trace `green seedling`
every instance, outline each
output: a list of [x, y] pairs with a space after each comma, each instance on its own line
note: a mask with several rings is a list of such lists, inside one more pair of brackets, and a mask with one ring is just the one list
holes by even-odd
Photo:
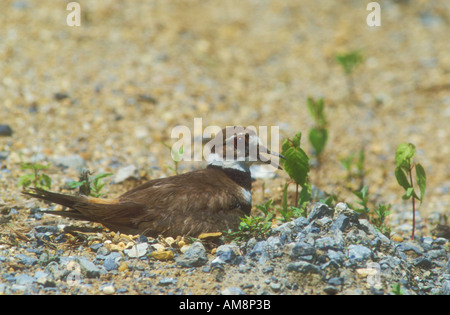
[[175, 150], [174, 148], [167, 144], [163, 142], [163, 145], [171, 151], [171, 155], [173, 163], [173, 167], [166, 165], [170, 171], [171, 170], [175, 175], [178, 175], [179, 173], [178, 166], [179, 168], [179, 163], [181, 160], [183, 156], [184, 151], [184, 147], [182, 146], [179, 147], [178, 150]]
[[351, 206], [352, 209], [356, 212], [362, 214], [368, 214], [370, 210], [368, 206], [369, 199], [368, 192], [368, 186], [364, 186], [360, 191], [354, 191], [353, 194], [359, 199], [357, 202], [361, 207], [355, 207]]
[[324, 112], [324, 102], [322, 98], [315, 100], [311, 98], [307, 98], [307, 106], [310, 113], [315, 123], [314, 127], [310, 129], [309, 134], [309, 140], [311, 144], [314, 149], [314, 153], [319, 160], [320, 155], [324, 149], [328, 139], [328, 135], [327, 124]]
[[365, 176], [369, 173], [365, 170], [365, 152], [363, 148], [359, 152], [357, 158], [353, 152], [348, 156], [344, 158], [340, 159], [341, 164], [347, 172], [346, 181], [350, 181], [354, 179], [359, 179], [359, 191], [364, 187]]
[[244, 242], [252, 238], [259, 238], [263, 237], [267, 235], [271, 228], [273, 217], [274, 217], [273, 212], [269, 211], [273, 208], [272, 201], [271, 199], [264, 204], [256, 206], [263, 214], [263, 216], [248, 216], [246, 215], [242, 218], [240, 218], [241, 221], [237, 231], [232, 231], [230, 230], [223, 232], [225, 239], [228, 240], [234, 241], [239, 243]]
[[[277, 211], [281, 216], [280, 222], [287, 222], [291, 220], [292, 218], [296, 218], [300, 216], [306, 216], [306, 206], [288, 206], [287, 197], [287, 189], [289, 184], [287, 182], [284, 187], [283, 194], [282, 205], [281, 207], [277, 207]], [[308, 190], [306, 189], [302, 189], [302, 192]], [[302, 199], [302, 197], [300, 193], [300, 202]], [[309, 202], [309, 199], [306, 201]]]
[[100, 173], [96, 175], [91, 179], [89, 177], [90, 172], [88, 171], [82, 173], [79, 181], [73, 181], [68, 184], [69, 187], [73, 189], [79, 188], [81, 194], [87, 195], [98, 198], [104, 195], [101, 191], [105, 185], [101, 180], [105, 178], [113, 175], [113, 173]]
[[[403, 187], [406, 191], [402, 198], [404, 200], [412, 199], [413, 223], [411, 239], [414, 239], [415, 231], [415, 214], [416, 206], [415, 201], [419, 200], [422, 204], [426, 187], [426, 176], [425, 171], [422, 165], [418, 163], [414, 163], [413, 160], [416, 154], [415, 146], [410, 143], [402, 143], [397, 147], [395, 159], [396, 161], [395, 176], [399, 185]], [[416, 183], [419, 188], [420, 196], [415, 192], [413, 177], [413, 169], [415, 169]]]
[[[283, 168], [294, 182], [295, 182], [296, 186], [295, 203], [293, 204], [297, 207], [299, 204], [299, 186], [303, 187], [302, 188], [302, 192], [300, 192], [302, 206], [307, 202], [306, 199], [308, 196], [308, 189], [310, 197], [311, 189], [309, 182], [308, 175], [310, 169], [309, 166], [309, 159], [305, 152], [300, 146], [301, 136], [301, 132], [299, 132], [291, 139], [287, 139], [283, 142], [282, 147], [282, 154], [286, 159], [281, 161]], [[285, 191], [287, 188], [285, 185]]]
[[42, 165], [38, 163], [21, 163], [21, 170], [31, 170], [31, 172], [20, 177], [18, 182], [18, 186], [25, 190], [32, 185], [36, 188], [43, 188], [50, 189], [52, 181], [48, 175], [42, 173], [41, 171], [48, 169], [50, 165]]
[[352, 51], [347, 53], [341, 54], [337, 54], [335, 57], [338, 63], [343, 69], [346, 77], [349, 96], [353, 99], [355, 95], [354, 88], [353, 72], [356, 67], [363, 62], [363, 57], [361, 51]]
[[402, 286], [400, 282], [392, 285], [392, 291], [391, 289], [392, 294], [397, 295], [404, 295], [404, 289], [403, 291]]
[[383, 234], [389, 237], [390, 235], [391, 229], [385, 222], [387, 216], [391, 214], [390, 207], [391, 209], [391, 204], [386, 205], [384, 204], [379, 204], [377, 208], [374, 209], [374, 213], [376, 214], [376, 218], [372, 218], [371, 223]]

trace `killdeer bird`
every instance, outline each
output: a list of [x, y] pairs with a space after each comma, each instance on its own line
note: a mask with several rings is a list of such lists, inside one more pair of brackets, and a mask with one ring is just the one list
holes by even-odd
[[[207, 168], [169, 177], [151, 180], [134, 188], [115, 199], [101, 199], [83, 195], [73, 196], [37, 189], [32, 192], [24, 192], [25, 194], [70, 208], [64, 211], [45, 211], [45, 213], [81, 220], [98, 222], [110, 229], [128, 234], [140, 234], [148, 236], [159, 236], [198, 235], [205, 232], [217, 232], [237, 228], [240, 222], [239, 218], [250, 214], [252, 201], [251, 194], [251, 181], [250, 166], [255, 163], [272, 163], [282, 156], [265, 148], [253, 130], [240, 127], [227, 127], [217, 134], [210, 144], [211, 145]], [[259, 153], [266, 153], [270, 159]]]

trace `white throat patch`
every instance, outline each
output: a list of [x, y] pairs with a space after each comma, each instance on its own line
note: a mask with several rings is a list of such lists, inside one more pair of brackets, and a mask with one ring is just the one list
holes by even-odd
[[233, 160], [229, 161], [225, 160], [217, 154], [215, 153], [210, 153], [208, 157], [208, 164], [211, 165], [218, 166], [224, 168], [228, 168], [238, 170], [244, 172], [250, 172], [250, 163], [247, 161], [237, 161]]

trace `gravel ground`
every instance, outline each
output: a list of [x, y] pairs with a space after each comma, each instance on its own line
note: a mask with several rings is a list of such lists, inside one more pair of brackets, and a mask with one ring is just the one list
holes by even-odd
[[[380, 1], [383, 25], [371, 28], [366, 25], [367, 10], [360, 0], [345, 4], [335, 1], [204, 1], [80, 1], [82, 25], [74, 28], [66, 25], [66, 2], [5, 0], [1, 3], [0, 63], [0, 261], [0, 293], [7, 294], [147, 294], [362, 294], [392, 294], [392, 285], [400, 283], [405, 294], [449, 294], [448, 239], [431, 231], [450, 214], [449, 126], [450, 110], [450, 5], [445, 1]], [[19, 163], [32, 161], [51, 166], [44, 172], [52, 178], [52, 191], [66, 191], [67, 183], [77, 178], [80, 166], [95, 172], [130, 173], [133, 179], [111, 181], [103, 190], [111, 198], [146, 180], [172, 174], [170, 153], [161, 143], [172, 143], [171, 131], [177, 124], [193, 128], [194, 118], [203, 118], [203, 125], [232, 125], [279, 126], [282, 139], [301, 130], [305, 135], [314, 124], [306, 109], [306, 97], [324, 97], [330, 137], [319, 168], [311, 170], [311, 182], [321, 190], [338, 195], [338, 201], [354, 203], [356, 198], [348, 191], [358, 183], [347, 178], [339, 159], [365, 148], [365, 182], [369, 187], [371, 205], [392, 203], [392, 213], [386, 223], [393, 229], [389, 239], [380, 234], [369, 223], [347, 211], [346, 219], [329, 210], [315, 218], [299, 219], [274, 227], [269, 237], [238, 245], [221, 244], [219, 240], [197, 242], [190, 239], [158, 240], [112, 233], [95, 224], [80, 223], [39, 213], [39, 209], [49, 206], [23, 197], [16, 182], [25, 172]], [[395, 148], [403, 141], [416, 144], [418, 161], [425, 167], [428, 179], [426, 197], [417, 212], [417, 239], [408, 241], [411, 230], [411, 204], [401, 200], [402, 190], [393, 176]], [[252, 199], [257, 205], [271, 197], [278, 204], [287, 175], [278, 171], [275, 178], [255, 180]], [[335, 54], [360, 49], [365, 61], [354, 71], [355, 95], [349, 99], [345, 77], [334, 58]], [[180, 163], [181, 172], [204, 166], [204, 162]], [[303, 146], [310, 153], [310, 145], [304, 136]]]

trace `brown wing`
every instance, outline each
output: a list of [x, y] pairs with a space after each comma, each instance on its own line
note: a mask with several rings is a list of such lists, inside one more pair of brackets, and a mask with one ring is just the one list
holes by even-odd
[[132, 222], [137, 225], [139, 230], [148, 235], [162, 234], [167, 235], [197, 235], [203, 232], [214, 232], [237, 227], [242, 216], [249, 213], [251, 205], [242, 204], [242, 189], [238, 186], [220, 170], [214, 169], [206, 169], [163, 179], [153, 180], [133, 189], [119, 197], [120, 203], [132, 201], [146, 206], [142, 214], [133, 218]]

